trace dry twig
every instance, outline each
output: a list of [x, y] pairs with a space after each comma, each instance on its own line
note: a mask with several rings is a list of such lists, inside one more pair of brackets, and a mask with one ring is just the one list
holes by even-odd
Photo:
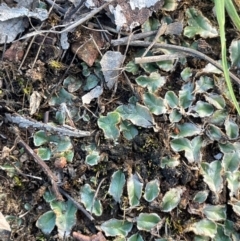
[[81, 241], [107, 241], [106, 239], [101, 232], [98, 232], [98, 233], [91, 236], [84, 235], [78, 232], [73, 232], [73, 236], [76, 240]]
[[154, 45], [158, 41], [159, 37], [163, 35], [165, 32], [167, 28], [167, 24], [165, 23], [163, 23], [159, 28], [157, 33], [155, 37], [154, 38], [153, 42], [149, 45], [143, 54], [142, 56], [143, 58]]
[[138, 64], [148, 63], [162, 61], [178, 59], [184, 57], [185, 57], [189, 54], [175, 53], [177, 54], [170, 54], [154, 56], [143, 57], [139, 57], [135, 58], [135, 63]]
[[86, 217], [92, 221], [95, 220], [92, 216], [91, 214], [90, 214], [77, 202], [68, 194], [63, 190], [64, 189], [59, 188], [60, 193], [64, 195], [66, 197], [73, 202], [73, 203], [81, 212], [85, 214]]
[[57, 176], [53, 173], [46, 163], [38, 156], [24, 140], [20, 137], [18, 129], [15, 126], [13, 129], [14, 134], [16, 135], [15, 144], [19, 144], [24, 147], [24, 148], [34, 159], [36, 163], [40, 166], [47, 176], [51, 182], [52, 186], [52, 189], [55, 195], [57, 200], [63, 200], [63, 198], [61, 194], [59, 193], [57, 184], [58, 180]]
[[[154, 44], [153, 47], [157, 48], [168, 49], [174, 50], [178, 52], [182, 52], [194, 57], [196, 57], [204, 60], [210, 63], [222, 71], [223, 71], [223, 69], [221, 65], [216, 61], [204, 54], [196, 50], [190, 48], [179, 46], [169, 44], [159, 43], [158, 44]], [[143, 47], [148, 47], [151, 43], [152, 42], [140, 41], [133, 41], [129, 43], [130, 46]], [[111, 43], [113, 46], [126, 45], [128, 44], [128, 37], [126, 38], [119, 39], [115, 40], [112, 40]], [[240, 85], [240, 79], [236, 76], [233, 73], [229, 72], [230, 77], [238, 84]]]
[[29, 33], [18, 39], [19, 40], [25, 39], [33, 36], [48, 33], [53, 33], [60, 34], [62, 33], [71, 31], [71, 30], [87, 21], [93, 17], [98, 13], [101, 11], [110, 4], [113, 0], [110, 1], [104, 4], [100, 7], [93, 10], [85, 16], [77, 21], [73, 23], [65, 25], [63, 25], [55, 26], [54, 29], [60, 27], [65, 27], [64, 29], [60, 31], [52, 30], [47, 30], [35, 31], [31, 33]]
[[46, 2], [50, 4], [52, 7], [53, 8], [60, 12], [61, 14], [65, 14], [66, 12], [66, 10], [60, 6], [54, 1], [50, 0], [46, 0]]
[[91, 213], [92, 213], [93, 207], [98, 194], [101, 186], [103, 182], [104, 182], [106, 178], [103, 178], [99, 184], [93, 198], [91, 207], [90, 211], [91, 209]]
[[47, 104], [48, 106], [48, 102], [50, 98], [51, 98], [53, 94], [59, 86], [60, 86], [67, 74], [74, 61], [79, 50], [82, 47], [81, 44], [75, 53], [71, 61], [71, 62], [66, 70], [58, 82], [51, 91], [47, 98], [43, 104], [41, 106], [43, 109]]
[[73, 128], [69, 126], [68, 127], [64, 126], [55, 126], [48, 124], [25, 118], [19, 115], [6, 113], [5, 116], [6, 121], [19, 125], [19, 127], [26, 128], [30, 127], [35, 128], [36, 128], [50, 132], [52, 132], [56, 133], [60, 135], [68, 136], [81, 137], [90, 136], [91, 134], [92, 133], [88, 131], [84, 131]]

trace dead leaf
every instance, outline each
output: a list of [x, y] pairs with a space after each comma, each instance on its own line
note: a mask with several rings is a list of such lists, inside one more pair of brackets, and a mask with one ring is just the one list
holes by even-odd
[[[0, 24], [1, 33], [0, 38], [0, 44], [8, 43], [12, 42], [16, 38], [18, 34], [24, 32], [25, 29], [24, 24], [22, 18], [21, 20], [16, 18], [17, 19], [13, 19], [1, 22], [0, 20]], [[6, 41], [6, 37], [7, 35], [7, 39]]]
[[17, 62], [21, 61], [24, 55], [24, 49], [23, 44], [19, 41], [12, 43], [10, 48], [6, 50], [4, 54], [3, 59], [6, 60], [13, 62]]
[[54, 164], [55, 167], [61, 169], [62, 169], [67, 165], [67, 161], [66, 157], [62, 156], [63, 157], [56, 158]]
[[10, 225], [8, 223], [2, 213], [1, 211], [0, 214], [0, 229], [7, 230], [7, 231], [11, 231]]
[[5, 3], [2, 3], [0, 6], [0, 10], [1, 14], [0, 17], [0, 21], [7, 21], [7, 20], [25, 17], [32, 18], [30, 17], [36, 18], [42, 21], [46, 20], [48, 17], [48, 11], [45, 9], [36, 8], [34, 11], [30, 11], [30, 10], [24, 7], [20, 7], [12, 8], [8, 7]]
[[78, 232], [73, 232], [73, 237], [79, 241], [107, 241], [106, 239], [101, 232], [99, 232], [95, 235], [89, 236], [84, 235]]
[[81, 35], [78, 40], [71, 45], [71, 49], [74, 54], [77, 52], [77, 54], [78, 58], [82, 59], [87, 65], [91, 67], [95, 61], [99, 54], [98, 48], [99, 49], [100, 49], [104, 46], [105, 42], [100, 32], [93, 31], [84, 29], [80, 29]]
[[111, 4], [109, 7], [110, 12], [114, 15], [114, 21], [117, 27], [117, 31], [122, 31], [120, 30], [124, 27], [122, 26], [127, 26], [127, 20], [125, 16], [124, 12], [121, 6], [119, 5], [118, 5], [115, 7], [114, 8]]
[[148, 8], [153, 6], [159, 1], [157, 0], [150, 0], [146, 1], [138, 0], [130, 0], [130, 3], [129, 1], [131, 8], [132, 9], [134, 10], [136, 8], [140, 9], [144, 8]]
[[36, 91], [33, 91], [32, 95], [30, 97], [30, 115], [32, 115], [36, 113], [40, 105], [42, 98], [40, 94]]
[[107, 87], [110, 89], [112, 89], [116, 82], [117, 82], [119, 73], [119, 69], [121, 66], [124, 59], [124, 54], [123, 56], [120, 52], [114, 51], [107, 51], [102, 58], [100, 62], [100, 63], [102, 67], [102, 71], [105, 78], [105, 82], [107, 83]]
[[183, 30], [183, 24], [180, 22], [174, 22], [169, 24], [168, 23], [167, 28], [165, 32], [166, 35], [181, 35]]
[[82, 95], [82, 100], [83, 104], [88, 104], [90, 103], [92, 99], [97, 98], [103, 93], [103, 88], [101, 86], [97, 86], [89, 92], [83, 96]]
[[70, 45], [68, 41], [68, 32], [63, 32], [65, 33], [61, 33], [60, 38], [61, 46], [63, 50], [67, 50], [68, 49]]
[[144, 1], [138, 0], [130, 1], [130, 3], [129, 3], [125, 0], [117, 0], [117, 6], [109, 4], [109, 15], [113, 14], [114, 18], [109, 18], [113, 19], [117, 27], [117, 30], [122, 30], [129, 31], [138, 26], [142, 24], [151, 16], [153, 11], [157, 12], [162, 6], [163, 6], [164, 2], [163, 0], [158, 0]]
[[[26, 22], [24, 19], [24, 17], [32, 18], [31, 17], [39, 19], [42, 21], [47, 19], [48, 17], [48, 11], [45, 9], [41, 9], [37, 8], [32, 11], [26, 8], [22, 7], [11, 8], [4, 3], [3, 2], [0, 6], [0, 27], [1, 31], [0, 40], [0, 44], [2, 44], [6, 42], [9, 43], [13, 41], [17, 36], [18, 34], [23, 32], [24, 31], [26, 26]], [[6, 37], [7, 35], [7, 39], [6, 41]]]
[[98, 6], [98, 2], [94, 0], [86, 0], [85, 2], [85, 6], [88, 8], [92, 9], [97, 7]]
[[38, 80], [41, 81], [45, 78], [46, 72], [45, 64], [39, 60], [36, 63], [34, 68], [33, 69], [31, 68], [26, 72], [26, 76], [30, 77], [31, 81], [33, 81], [33, 82]]
[[11, 149], [6, 146], [4, 146], [1, 153], [1, 158], [0, 159], [5, 159], [5, 158], [10, 156], [11, 150]]
[[77, 7], [81, 2], [81, 0], [70, 0], [68, 1], [72, 2], [75, 7]]
[[18, 7], [24, 7], [30, 9], [34, 9], [38, 6], [38, 2], [35, 0], [24, 0], [26, 1], [19, 0], [15, 0], [13, 1], [18, 3], [17, 6]]

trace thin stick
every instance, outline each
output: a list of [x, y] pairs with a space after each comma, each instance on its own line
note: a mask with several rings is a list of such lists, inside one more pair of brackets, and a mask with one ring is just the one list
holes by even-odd
[[7, 42], [8, 38], [8, 35], [5, 36], [4, 47], [3, 48], [1, 61], [3, 61], [4, 56], [6, 49]]
[[[29, 45], [22, 61], [18, 69], [19, 70], [20, 70], [24, 63], [31, 47], [33, 43], [33, 42], [35, 39], [36, 35], [34, 36], [33, 37]], [[36, 55], [32, 66], [31, 69], [33, 69], [37, 59], [40, 51], [45, 40], [48, 34], [47, 33], [44, 37], [44, 38], [42, 42], [39, 47]], [[51, 12], [53, 8], [54, 5], [55, 7], [55, 2], [56, 0], [54, 2], [52, 1], [51, 1], [53, 5], [50, 9], [48, 13], [50, 15]], [[39, 28], [40, 29], [42, 28], [43, 24], [43, 22]], [[33, 28], [33, 25], [31, 24], [32, 25]], [[31, 23], [31, 20], [30, 22]]]
[[25, 177], [29, 177], [35, 179], [43, 181], [41, 180], [44, 180], [40, 177], [35, 176], [28, 174], [23, 173], [16, 165], [12, 164], [16, 170], [19, 174]]
[[35, 162], [39, 165], [48, 177], [51, 182], [53, 191], [58, 201], [59, 200], [63, 200], [63, 198], [61, 194], [59, 192], [57, 186], [58, 179], [56, 175], [55, 175], [44, 161], [38, 156], [24, 140], [20, 137], [18, 129], [15, 126], [14, 129], [14, 133], [16, 136], [15, 144], [19, 144], [24, 147], [25, 150], [33, 157]]
[[136, 97], [140, 100], [140, 96], [138, 92], [137, 94], [137, 90], [136, 92], [132, 84], [125, 71], [123, 71], [123, 73], [125, 77], [127, 83], [132, 91]]
[[[90, 28], [91, 30], [98, 31], [108, 32], [108, 34], [113, 35], [109, 33], [111, 32], [117, 34], [119, 33], [119, 31], [118, 31], [115, 29], [105, 25], [101, 24], [101, 27], [104, 29], [102, 30], [92, 29]], [[93, 26], [94, 27], [99, 27], [99, 24], [95, 23], [89, 21], [89, 23], [88, 21], [89, 25]], [[122, 35], [127, 36], [130, 34], [125, 32], [120, 32], [121, 36]], [[83, 26], [84, 27], [88, 28], [89, 27]], [[96, 20], [98, 19], [96, 16]]]
[[[131, 40], [132, 35], [133, 37], [133, 33], [131, 33], [128, 40], [128, 44], [127, 45], [124, 53], [124, 57], [121, 63], [120, 67], [122, 67], [123, 64], [126, 58], [126, 55], [129, 47], [129, 43]], [[118, 81], [117, 80], [114, 86], [114, 89], [111, 96], [111, 98], [112, 100], [117, 90], [118, 85]], [[121, 46], [118, 46], [118, 52], [120, 47]], [[120, 36], [120, 33], [117, 35]]]
[[16, 139], [16, 143], [17, 143], [23, 146], [26, 151], [32, 156], [37, 164], [41, 166], [41, 167], [45, 173], [49, 178], [49, 179], [54, 181], [57, 182], [58, 180], [57, 176], [53, 173], [52, 172], [45, 162], [36, 154], [26, 142], [24, 142], [22, 138], [18, 135]]
[[[73, 23], [67, 26], [67, 27], [60, 31], [52, 30], [47, 30], [35, 31], [31, 33], [27, 34], [17, 40], [20, 40], [31, 37], [37, 35], [47, 33], [53, 33], [60, 34], [66, 32], [68, 32], [74, 28], [82, 24], [87, 21], [93, 17], [98, 13], [101, 11], [110, 4], [113, 0], [110, 1], [104, 4], [100, 7], [96, 9], [93, 10], [84, 17]], [[59, 27], [61, 26], [57, 26], [54, 28]]]
[[103, 178], [99, 184], [97, 190], [95, 192], [92, 202], [90, 211], [92, 215], [92, 213], [93, 207], [98, 194], [101, 186], [103, 182], [104, 182], [106, 178]]
[[[32, 45], [36, 37], [37, 36], [33, 36], [33, 37], [30, 42], [26, 51], [23, 59], [18, 69], [19, 71], [21, 69], [26, 59], [31, 47], [32, 47]], [[43, 25], [43, 22], [39, 27], [38, 29], [41, 29]], [[32, 26], [31, 22], [30, 20], [30, 23]], [[32, 27], [34, 28], [33, 25]]]
[[86, 217], [92, 221], [95, 220], [93, 216], [86, 211], [83, 207], [68, 194], [62, 189], [59, 187], [59, 192], [73, 202], [74, 205], [84, 214], [85, 214]]
[[24, 56], [22, 61], [18, 69], [19, 71], [21, 69], [26, 59], [30, 49], [34, 41], [36, 36], [34, 36], [31, 40], [31, 42], [29, 44]]
[[105, 39], [109, 44], [110, 42], [110, 40], [106, 32], [108, 32], [109, 35], [110, 33], [108, 31], [104, 30], [104, 29], [97, 16], [96, 19], [96, 20], [101, 29], [100, 31], [102, 31], [102, 33]]
[[93, 36], [92, 35], [91, 33], [90, 35], [90, 39], [88, 40], [91, 40], [95, 46], [97, 50], [101, 57], [103, 56], [103, 55], [100, 50]]
[[167, 28], [167, 24], [165, 23], [163, 23], [159, 28], [159, 29], [153, 41], [147, 48], [143, 54], [142, 57], [144, 57], [147, 53], [153, 46], [158, 41], [159, 37], [163, 35], [165, 32]]
[[[109, 33], [107, 34], [112, 35], [108, 30], [100, 29], [91, 28], [94, 27], [99, 27], [99, 25], [92, 23], [88, 22], [88, 25], [92, 26], [92, 27], [89, 27], [89, 26], [88, 27], [84, 25], [82, 25], [83, 28], [93, 31], [103, 33]], [[109, 41], [108, 41], [109, 43], [111, 42]]]
[[96, 118], [98, 118], [98, 116], [93, 113], [84, 103], [82, 106], [83, 107], [88, 111]]
[[132, 32], [129, 36], [128, 40], [124, 54], [124, 58], [122, 62], [122, 64], [123, 64], [126, 58], [127, 52], [129, 48], [129, 43], [131, 42], [132, 38], [132, 36], [134, 36]]
[[82, 24], [93, 17], [98, 13], [101, 11], [110, 4], [113, 0], [110, 1], [104, 4], [100, 7], [91, 11], [87, 16], [83, 18], [72, 24], [59, 32], [62, 32], [60, 33], [67, 32], [78, 26]]
[[55, 1], [50, 0], [46, 0], [46, 2], [50, 4], [51, 6], [52, 4], [52, 8], [56, 9], [58, 11], [63, 14], [67, 13], [66, 12], [66, 10], [57, 4], [56, 5]]
[[[223, 71], [223, 69], [221, 65], [216, 61], [204, 54], [196, 50], [190, 48], [179, 46], [169, 44], [165, 44], [159, 43], [158, 44], [154, 44], [154, 46], [153, 47], [165, 49], [169, 49], [178, 51], [179, 52], [183, 52], [195, 57], [202, 59], [210, 63], [222, 71]], [[146, 47], [150, 45], [151, 43], [152, 42], [138, 41], [132, 41], [134, 42], [130, 42], [130, 46]], [[121, 39], [116, 40], [112, 40], [111, 43], [114, 46], [123, 45], [127, 45], [127, 39], [124, 39], [124, 41]], [[236, 76], [230, 72], [229, 73], [230, 77], [238, 84], [240, 85], [240, 79]]]
[[[134, 34], [131, 38], [132, 42], [133, 41], [146, 38], [151, 36], [155, 34], [157, 34], [157, 30], [153, 31], [150, 31], [142, 33]], [[121, 38], [116, 40], [112, 40], [111, 43], [113, 46], [124, 45], [126, 45], [127, 40], [128, 42], [129, 37], [130, 34], [127, 35], [129, 36], [124, 37]], [[110, 28], [109, 31], [111, 31]]]
[[60, 79], [59, 81], [51, 91], [51, 92], [44, 103], [40, 106], [43, 108], [47, 105], [49, 100], [52, 96], [54, 92], [60, 85], [66, 76], [75, 59], [77, 54], [79, 50], [82, 46], [83, 45], [79, 46], [72, 59], [71, 62], [61, 78]]
[[32, 119], [28, 119], [22, 116], [15, 114], [13, 114], [5, 113], [5, 120], [14, 124], [16, 124], [21, 128], [29, 128], [27, 127], [37, 128], [44, 131], [53, 132], [59, 134], [61, 137], [62, 135], [67, 136], [81, 137], [90, 136], [92, 133], [89, 131], [84, 131], [70, 127], [71, 126], [55, 126], [48, 124], [36, 121]]
[[34, 67], [40, 52], [44, 43], [44, 42], [46, 39], [48, 35], [49, 34], [45, 34], [41, 43], [40, 44], [37, 52], [35, 58], [31, 67], [32, 70]]
[[65, 23], [69, 21], [71, 20], [69, 19], [74, 19], [76, 18], [76, 14], [80, 12], [82, 8], [84, 8], [85, 7], [84, 2], [85, 4], [85, 0], [81, 0], [79, 1], [75, 1], [75, 3], [78, 2], [77, 6], [76, 7], [74, 3], [73, 5], [75, 6], [73, 8], [73, 6], [69, 8], [66, 13], [64, 17], [63, 22]]
[[139, 57], [135, 58], [135, 63], [138, 64], [148, 63], [162, 61], [177, 59], [181, 58], [182, 57], [186, 57], [186, 54], [180, 53], [176, 53], [178, 54], [171, 54], [155, 56], [141, 57]]

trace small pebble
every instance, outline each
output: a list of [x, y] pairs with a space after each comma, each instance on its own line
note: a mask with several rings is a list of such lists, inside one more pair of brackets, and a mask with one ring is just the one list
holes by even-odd
[[59, 157], [61, 158], [56, 158], [55, 161], [54, 165], [56, 166], [54, 167], [61, 169], [65, 167], [67, 165], [67, 161], [65, 157]]

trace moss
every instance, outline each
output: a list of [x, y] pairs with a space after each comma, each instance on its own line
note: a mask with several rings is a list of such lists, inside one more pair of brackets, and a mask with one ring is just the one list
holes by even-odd
[[54, 60], [50, 60], [48, 63], [51, 68], [55, 70], [61, 70], [65, 69], [65, 65], [62, 63], [58, 61]]

